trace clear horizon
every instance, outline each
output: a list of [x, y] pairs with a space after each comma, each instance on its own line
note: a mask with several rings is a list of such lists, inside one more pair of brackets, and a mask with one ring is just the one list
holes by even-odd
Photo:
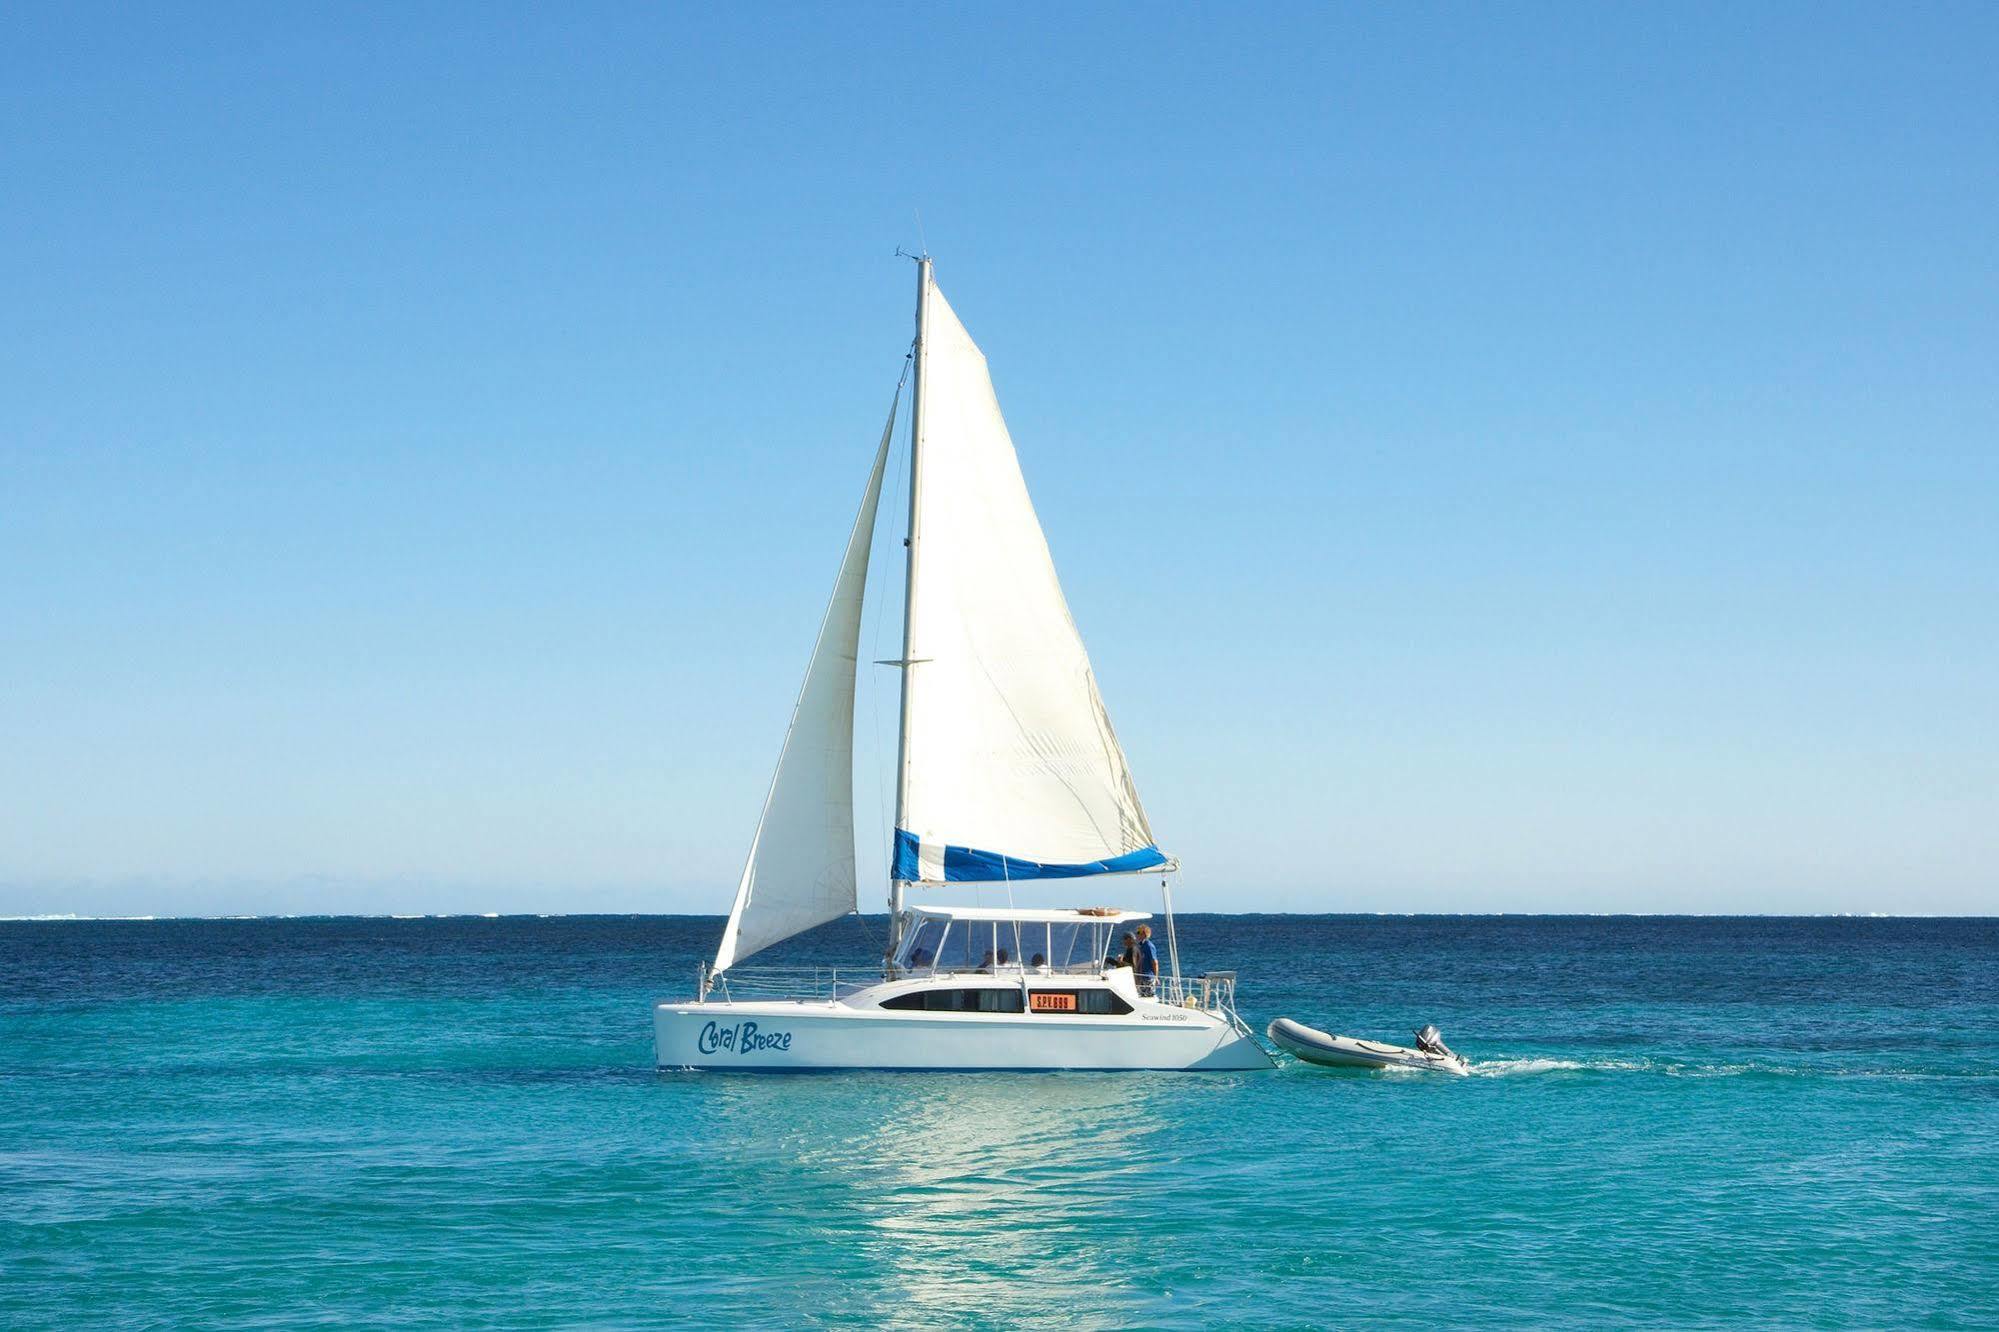
[[[0, 22], [0, 140], [12, 189], [0, 222], [0, 447], [0, 915], [719, 914], [727, 908], [910, 330], [912, 281], [896, 245], [933, 251], [940, 283], [986, 353], [1055, 559], [1160, 844], [1186, 866], [1177, 908], [1398, 914], [1985, 915], [1999, 905], [1999, 109], [1999, 9], [1951, 3], [1902, 12], [1781, 4], [1758, 8], [1339, 11], [1270, 7], [705, 12], [9, 8]], [[894, 684], [879, 671], [858, 705], [862, 907], [881, 899]], [[1098, 901], [1101, 880], [1038, 895]]]

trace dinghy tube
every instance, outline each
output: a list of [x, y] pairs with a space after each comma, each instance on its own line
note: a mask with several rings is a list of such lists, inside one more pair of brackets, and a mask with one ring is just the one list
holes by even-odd
[[1330, 1067], [1381, 1069], [1418, 1069], [1466, 1076], [1470, 1070], [1467, 1061], [1445, 1047], [1431, 1026], [1419, 1033], [1419, 1048], [1401, 1047], [1325, 1033], [1288, 1018], [1280, 1017], [1268, 1024], [1267, 1035], [1276, 1045], [1303, 1061]]

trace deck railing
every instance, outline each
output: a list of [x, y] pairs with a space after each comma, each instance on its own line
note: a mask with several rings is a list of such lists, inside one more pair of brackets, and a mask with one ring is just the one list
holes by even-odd
[[703, 964], [700, 993], [704, 1000], [712, 994], [725, 1000], [734, 999], [831, 1001], [881, 982], [882, 974], [878, 967], [846, 968], [807, 966], [786, 967], [776, 966], [733, 968], [724, 972], [712, 972]]
[[[1160, 976], [1152, 996], [1168, 1004], [1234, 1014], [1234, 1005], [1236, 973], [1232, 971], [1217, 971], [1194, 976]], [[1140, 982], [1141, 993], [1145, 991], [1145, 982]]]

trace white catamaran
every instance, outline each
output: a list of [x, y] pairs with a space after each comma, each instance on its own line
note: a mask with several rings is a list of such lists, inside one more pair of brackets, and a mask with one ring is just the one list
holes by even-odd
[[[1181, 976], [1165, 874], [1177, 867], [1156, 845], [1061, 589], [980, 351], [946, 302], [926, 257], [919, 258], [911, 415], [903, 641], [901, 697], [888, 949], [882, 966], [858, 977], [822, 970], [739, 967], [753, 953], [857, 909], [851, 745], [863, 593], [897, 406], [892, 406], [714, 964], [702, 968], [697, 999], [655, 1005], [655, 1053], [660, 1067], [748, 1069], [1255, 1069], [1271, 1062], [1234, 1009], [1234, 973]], [[1117, 935], [1148, 914], [1104, 907], [1024, 908], [1012, 905], [1015, 887], [1050, 880], [1161, 872], [1168, 942], [1164, 972], [1153, 985], [1110, 956]], [[1008, 906], [904, 905], [907, 888], [1004, 884]]]

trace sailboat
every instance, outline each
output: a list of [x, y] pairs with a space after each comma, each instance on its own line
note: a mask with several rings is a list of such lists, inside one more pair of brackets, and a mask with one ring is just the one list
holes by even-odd
[[[887, 946], [879, 969], [745, 968], [747, 958], [796, 934], [858, 910], [852, 781], [856, 672], [869, 559], [902, 392], [898, 385], [752, 845], [712, 964], [703, 963], [694, 998], [654, 1005], [656, 1061], [663, 1068], [760, 1070], [881, 1069], [1257, 1069], [1272, 1063], [1236, 1011], [1233, 971], [1182, 976], [1167, 875], [1179, 868], [1157, 845], [1062, 591], [981, 352], [938, 288], [929, 257], [917, 257], [916, 334], [906, 373], [911, 386], [902, 650], [900, 708]], [[1130, 881], [1160, 874], [1169, 964], [1140, 975], [1115, 952], [1118, 938], [1152, 913], [1109, 906], [1016, 906], [1016, 896], [1082, 880]], [[953, 904], [944, 899], [963, 885], [1008, 905]]]

